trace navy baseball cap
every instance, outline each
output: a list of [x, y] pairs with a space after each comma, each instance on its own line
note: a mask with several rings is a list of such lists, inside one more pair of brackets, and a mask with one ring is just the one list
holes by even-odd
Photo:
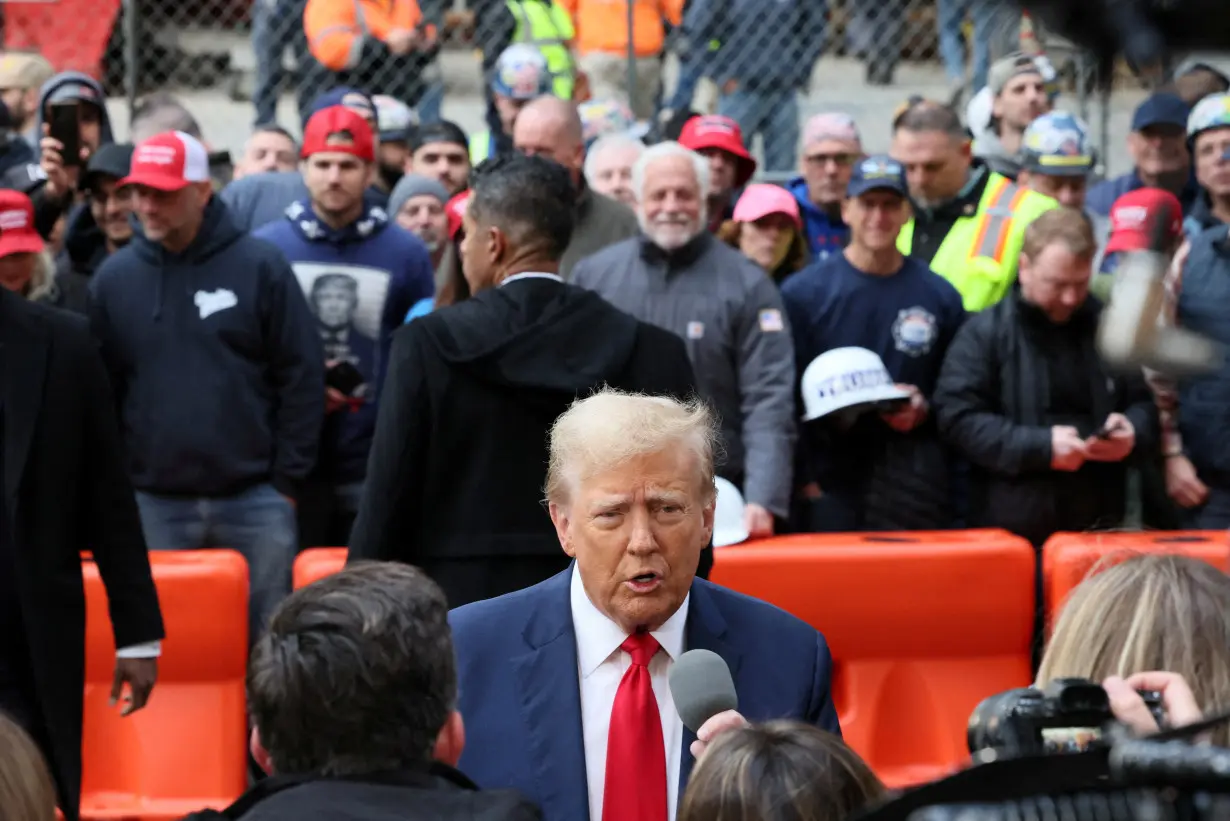
[[1139, 131], [1152, 126], [1165, 125], [1186, 129], [1190, 108], [1179, 96], [1169, 93], [1156, 93], [1147, 98], [1138, 106], [1133, 115], [1131, 126], [1132, 131]]
[[889, 190], [906, 197], [907, 187], [904, 168], [901, 163], [886, 155], [875, 155], [863, 159], [855, 165], [846, 191], [847, 197], [856, 197], [873, 190]]

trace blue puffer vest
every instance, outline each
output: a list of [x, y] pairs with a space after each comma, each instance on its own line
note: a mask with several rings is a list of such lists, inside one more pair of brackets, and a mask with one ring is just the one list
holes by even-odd
[[[1180, 326], [1206, 335], [1230, 349], [1230, 227], [1216, 226], [1191, 239], [1191, 250], [1185, 266], [1181, 292], [1177, 308], [1177, 321]], [[1179, 425], [1186, 452], [1201, 475], [1230, 477], [1230, 358], [1219, 371], [1200, 377], [1184, 379], [1180, 384], [1180, 406]]]

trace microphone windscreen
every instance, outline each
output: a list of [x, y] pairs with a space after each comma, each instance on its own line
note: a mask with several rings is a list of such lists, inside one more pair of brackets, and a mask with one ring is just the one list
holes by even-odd
[[724, 660], [716, 653], [706, 650], [698, 649], [685, 652], [669, 669], [668, 680], [675, 707], [685, 726], [695, 733], [710, 717], [724, 711], [737, 709], [737, 695], [729, 668]]

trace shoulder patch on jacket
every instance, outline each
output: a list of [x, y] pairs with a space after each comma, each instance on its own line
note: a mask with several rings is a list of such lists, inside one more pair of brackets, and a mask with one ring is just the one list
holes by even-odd
[[759, 326], [762, 332], [780, 332], [784, 330], [784, 321], [780, 310], [774, 309], [763, 309], [759, 311]]

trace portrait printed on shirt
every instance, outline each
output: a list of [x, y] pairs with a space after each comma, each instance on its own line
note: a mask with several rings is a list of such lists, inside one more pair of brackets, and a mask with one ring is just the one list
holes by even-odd
[[388, 293], [390, 276], [387, 271], [364, 266], [329, 263], [295, 262], [292, 266], [306, 297], [320, 333], [327, 366], [347, 361], [355, 366], [370, 384], [374, 384], [377, 371], [378, 347], [384, 308]]

